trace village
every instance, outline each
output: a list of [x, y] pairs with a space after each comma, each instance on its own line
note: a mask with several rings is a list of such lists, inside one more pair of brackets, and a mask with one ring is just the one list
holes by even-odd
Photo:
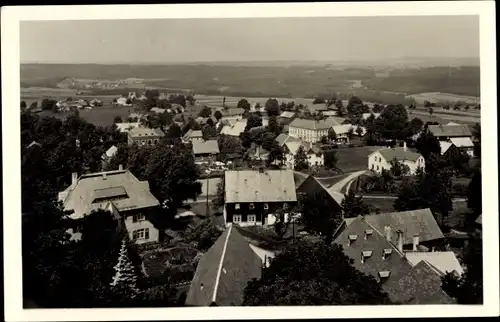
[[[117, 108], [131, 108], [127, 118], [117, 117], [110, 127], [96, 127], [79, 117], [80, 109], [100, 108], [100, 100], [68, 100], [51, 102], [57, 111], [69, 112], [65, 118], [41, 117], [21, 106], [23, 174], [24, 217], [35, 234], [53, 236], [55, 229], [61, 231], [64, 251], [86, 254], [80, 265], [91, 265], [88, 271], [79, 269], [82, 293], [71, 299], [63, 298], [67, 291], [60, 284], [53, 287], [61, 292], [41, 301], [35, 290], [31, 296], [34, 303], [51, 307], [51, 299], [80, 306], [90, 296], [92, 305], [157, 306], [205, 306], [347, 304], [454, 304], [481, 300], [477, 283], [481, 238], [481, 125], [428, 121], [408, 117], [415, 106], [368, 103], [355, 96], [343, 101], [335, 96], [317, 97], [309, 106], [270, 98], [262, 105], [246, 98], [229, 104], [224, 96], [219, 103], [199, 104], [195, 94], [165, 93], [152, 89], [141, 93], [131, 92], [112, 99]], [[62, 212], [50, 228], [36, 226], [40, 213]], [[337, 295], [346, 288], [350, 290], [343, 301]], [[39, 276], [32, 281], [46, 286]], [[84, 279], [97, 273], [89, 283]], [[60, 275], [71, 274], [71, 268]]]

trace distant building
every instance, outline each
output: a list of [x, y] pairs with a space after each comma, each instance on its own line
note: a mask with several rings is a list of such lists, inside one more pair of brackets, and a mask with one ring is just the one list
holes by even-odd
[[158, 114], [162, 114], [166, 112], [168, 110], [157, 107], [154, 107], [150, 109], [150, 112], [153, 113]]
[[297, 205], [297, 199], [293, 171], [289, 170], [267, 170], [261, 169], [258, 170], [225, 171], [225, 197], [224, 216], [227, 224], [234, 223], [242, 226], [274, 224], [276, 218], [275, 214], [278, 209], [283, 209], [285, 215]]
[[137, 127], [129, 130], [128, 135], [128, 144], [130, 145], [134, 144], [143, 145], [153, 145], [157, 144], [164, 135], [163, 131], [159, 129], [153, 129], [142, 127]]
[[363, 112], [362, 117], [363, 120], [367, 120], [369, 118], [373, 115], [375, 119], [378, 119], [380, 117], [381, 113], [364, 113]]
[[124, 123], [115, 123], [116, 126], [119, 131], [123, 133], [127, 133], [131, 130], [135, 128], [140, 127], [140, 122], [128, 122]]
[[319, 121], [310, 119], [296, 118], [289, 125], [288, 131], [290, 136], [297, 138], [303, 141], [315, 143], [320, 141], [323, 136], [328, 136], [328, 130], [332, 128], [336, 123], [331, 119], [327, 119]]
[[201, 130], [194, 130], [190, 129], [183, 137], [183, 141], [186, 143], [188, 142], [203, 141], [203, 134]]
[[118, 149], [117, 147], [113, 145], [101, 156], [102, 166], [105, 167], [113, 156], [117, 153]]
[[456, 256], [453, 251], [442, 251], [426, 252], [414, 251], [412, 252], [406, 252], [405, 255], [409, 262], [415, 266], [421, 261], [425, 261], [429, 264], [434, 268], [438, 270], [441, 275], [445, 275], [448, 273], [453, 273], [460, 277], [464, 272], [464, 270]]
[[334, 131], [336, 135], [336, 143], [339, 144], [349, 144], [350, 142], [350, 135], [355, 136], [359, 136], [358, 132], [357, 134], [357, 129], [360, 128], [361, 130], [361, 136], [364, 136], [366, 133], [366, 129], [363, 127], [350, 124], [341, 124], [339, 125], [334, 125], [332, 128]]
[[235, 226], [229, 226], [206, 253], [202, 256], [199, 262], [188, 292], [185, 301], [185, 306], [242, 306], [244, 297], [244, 291], [248, 283], [254, 278], [259, 279], [261, 276], [263, 264], [261, 259], [251, 247]]
[[219, 153], [218, 140], [210, 140], [206, 141], [202, 140], [192, 140], [192, 147], [193, 153], [195, 157], [195, 161], [197, 164], [206, 163], [213, 163], [216, 157]]
[[385, 148], [377, 150], [371, 153], [368, 157], [368, 169], [372, 171], [377, 173], [381, 173], [382, 169], [389, 170], [393, 167], [391, 163], [395, 158], [399, 163], [401, 163], [408, 166], [411, 175], [415, 174], [419, 168], [425, 169], [425, 160], [421, 154], [413, 152], [408, 150], [405, 143], [405, 146], [401, 148]]
[[121, 165], [119, 170], [86, 174], [78, 177], [77, 173], [72, 173], [72, 183], [68, 188], [59, 193], [58, 200], [63, 203], [64, 210], [71, 212], [70, 218], [76, 220], [80, 219], [94, 211], [99, 210], [109, 211], [114, 218], [120, 221], [123, 219], [125, 227], [129, 235], [130, 239], [138, 243], [154, 242], [159, 240], [159, 232], [147, 218], [153, 210], [160, 206], [159, 201], [153, 196], [149, 190], [149, 185], [147, 181], [139, 181], [129, 170], [122, 170]]
[[444, 154], [443, 149], [444, 147], [445, 153], [449, 144], [452, 144], [462, 152], [470, 156], [474, 156], [474, 144], [472, 140], [472, 133], [467, 125], [452, 123], [445, 125], [428, 125], [428, 131], [439, 140], [442, 148], [440, 153]]
[[309, 142], [293, 141], [288, 140], [283, 146], [286, 160], [286, 166], [290, 169], [294, 169], [295, 163], [295, 156], [301, 146], [306, 154], [306, 161], [310, 167], [317, 166], [324, 166], [324, 154], [321, 149]]

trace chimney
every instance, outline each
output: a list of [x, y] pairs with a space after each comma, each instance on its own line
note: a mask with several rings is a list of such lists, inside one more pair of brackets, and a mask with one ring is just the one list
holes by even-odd
[[417, 248], [419, 244], [419, 235], [414, 235], [413, 238], [413, 251], [417, 251]]
[[72, 184], [73, 186], [77, 184], [78, 178], [78, 173], [74, 172], [73, 174], [72, 172]]
[[119, 166], [119, 170], [123, 170], [123, 166], [121, 163]]
[[404, 142], [403, 149], [405, 153], [407, 150], [407, 144], [405, 140]]
[[391, 227], [389, 226], [385, 226], [384, 228], [385, 236], [387, 240], [387, 241], [391, 242]]
[[397, 247], [400, 252], [403, 252], [403, 232], [402, 230], [398, 230], [397, 233], [398, 234]]

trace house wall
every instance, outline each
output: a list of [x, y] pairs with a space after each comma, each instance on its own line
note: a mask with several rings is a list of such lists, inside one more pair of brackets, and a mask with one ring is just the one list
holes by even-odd
[[[264, 225], [273, 224], [275, 220], [274, 215], [276, 213], [277, 209], [282, 208], [286, 212], [285, 207], [283, 202], [267, 203], [253, 203], [254, 207], [253, 209], [250, 209], [250, 203], [239, 203], [239, 209], [236, 209], [236, 203], [226, 203], [224, 209], [224, 215], [227, 223], [236, 223], [241, 226], [260, 225]], [[296, 206], [296, 202], [288, 202], [287, 205], [288, 205], [287, 209], [292, 210]], [[248, 221], [248, 216], [255, 215], [255, 221]], [[234, 221], [234, 216], [241, 216], [241, 221]], [[268, 205], [268, 209], [264, 209], [266, 204]]]
[[159, 136], [151, 136], [135, 137], [131, 137], [129, 134], [128, 139], [128, 144], [131, 145], [134, 143], [138, 144], [139, 145], [155, 145], [160, 141], [161, 137]]
[[[382, 169], [389, 170], [393, 167], [388, 160], [386, 160], [378, 151], [369, 156], [368, 161], [368, 170], [378, 173], [382, 173]], [[425, 161], [422, 156], [417, 159], [416, 163], [408, 160], [400, 161], [401, 162], [409, 167], [411, 175], [414, 175], [419, 167], [423, 168], [425, 171]]]
[[134, 231], [141, 229], [149, 229], [149, 239], [139, 239], [134, 242], [140, 244], [150, 242], [159, 242], [159, 230], [155, 228], [153, 224], [147, 219], [134, 222], [133, 219], [134, 215], [146, 214], [143, 212], [131, 212], [133, 213], [124, 214], [124, 219], [125, 227], [127, 230], [130, 239], [133, 240], [133, 235]]
[[[307, 155], [307, 161], [310, 167], [317, 166], [323, 166], [324, 164], [324, 153], [319, 156], [318, 156], [314, 153], [310, 153], [308, 154]], [[286, 167], [290, 169], [294, 169], [294, 155], [288, 152], [285, 156], [286, 159], [285, 162]]]
[[200, 155], [195, 155], [195, 163], [198, 164], [211, 163], [215, 162], [216, 156], [208, 154], [198, 154]]
[[316, 130], [299, 128], [290, 126], [289, 129], [289, 135], [295, 138], [298, 138], [302, 140], [302, 141], [315, 143], [320, 141], [323, 136], [327, 136], [328, 134], [328, 129]]

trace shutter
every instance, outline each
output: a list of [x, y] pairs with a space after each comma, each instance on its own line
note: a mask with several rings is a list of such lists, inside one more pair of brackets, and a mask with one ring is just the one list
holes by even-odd
[[145, 229], [145, 239], [148, 240], [149, 240], [149, 228]]

